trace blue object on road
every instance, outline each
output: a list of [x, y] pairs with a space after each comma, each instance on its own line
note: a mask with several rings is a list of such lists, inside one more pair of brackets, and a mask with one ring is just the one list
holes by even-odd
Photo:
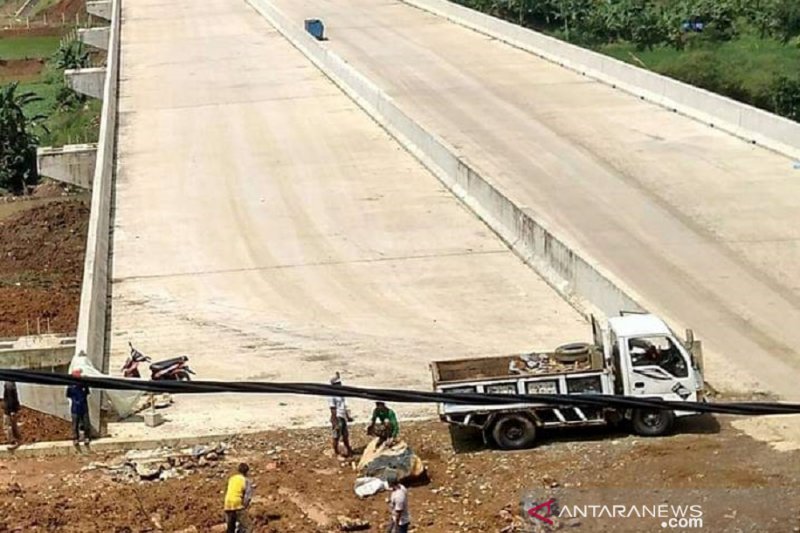
[[321, 20], [317, 19], [306, 19], [304, 22], [305, 30], [315, 38], [318, 40], [324, 40], [324, 26]]

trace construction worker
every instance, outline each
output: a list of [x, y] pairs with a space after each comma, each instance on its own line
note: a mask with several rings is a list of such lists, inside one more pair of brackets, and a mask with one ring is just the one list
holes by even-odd
[[389, 499], [391, 521], [388, 529], [388, 533], [408, 533], [410, 525], [410, 517], [408, 501], [408, 492], [405, 486], [399, 483], [398, 477], [396, 472], [390, 471], [387, 476], [386, 482], [392, 492]]
[[[350, 457], [353, 453], [349, 440], [349, 429], [348, 424], [352, 419], [346, 405], [345, 398], [340, 396], [329, 397], [330, 420], [332, 428], [332, 445], [335, 455], [340, 455], [339, 444], [340, 438], [344, 445], [346, 452], [344, 457]], [[330, 381], [330, 385], [340, 387], [342, 384], [340, 374], [337, 371], [335, 375]]]
[[379, 438], [378, 446], [386, 443], [387, 446], [392, 446], [399, 433], [399, 426], [395, 412], [391, 409], [382, 401], [378, 401], [373, 411], [370, 423], [367, 429], [368, 434]]
[[[78, 446], [80, 441], [80, 432], [83, 431], [85, 445], [89, 446], [91, 430], [89, 415], [88, 398], [90, 391], [88, 385], [81, 383], [74, 383], [68, 386], [65, 396], [71, 400], [71, 410], [73, 437], [74, 446]], [[70, 374], [74, 377], [80, 378], [82, 374], [81, 370], [77, 369]]]
[[20, 446], [21, 437], [18, 425], [18, 417], [21, 408], [16, 385], [13, 381], [6, 381], [4, 384], [3, 397], [3, 424], [6, 431], [6, 437], [9, 444], [9, 449], [15, 449]]
[[249, 533], [251, 526], [247, 515], [247, 511], [252, 499], [252, 483], [248, 478], [249, 466], [245, 463], [240, 463], [237, 468], [237, 472], [229, 478], [225, 495], [224, 504], [224, 510], [227, 528], [227, 533]]

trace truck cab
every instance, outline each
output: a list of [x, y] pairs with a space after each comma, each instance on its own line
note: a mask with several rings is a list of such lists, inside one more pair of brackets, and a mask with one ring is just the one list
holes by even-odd
[[692, 351], [700, 351], [691, 332], [687, 333], [687, 342], [681, 341], [660, 318], [649, 314], [628, 314], [609, 319], [607, 332], [600, 330], [593, 318], [593, 325], [596, 345], [602, 350], [607, 364], [612, 370], [615, 394], [678, 401], [698, 401], [702, 399], [703, 381], [699, 360]]

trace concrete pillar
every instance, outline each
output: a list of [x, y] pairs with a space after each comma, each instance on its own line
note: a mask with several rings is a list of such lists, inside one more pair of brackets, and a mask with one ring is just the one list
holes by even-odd
[[90, 14], [109, 21], [111, 20], [112, 5], [110, 0], [103, 0], [99, 1], [86, 1], [86, 11]]
[[37, 161], [38, 173], [49, 178], [86, 189], [91, 189], [95, 169], [97, 148], [97, 144], [81, 144], [79, 145], [66, 145], [62, 147], [42, 147], [37, 149]]
[[78, 93], [98, 99], [103, 99], [103, 94], [105, 75], [106, 71], [105, 67], [97, 67], [93, 68], [69, 69], [63, 72], [68, 86]]
[[[15, 369], [33, 369], [55, 373], [66, 374], [75, 349], [75, 338], [49, 334], [23, 337], [15, 339], [3, 339], [0, 343], [0, 368]], [[64, 387], [17, 384], [21, 403], [29, 408], [65, 419], [70, 419], [69, 407]]]
[[109, 43], [110, 27], [95, 27], [97, 28], [82, 29], [78, 29], [77, 32], [78, 39], [85, 44], [103, 50], [108, 50]]

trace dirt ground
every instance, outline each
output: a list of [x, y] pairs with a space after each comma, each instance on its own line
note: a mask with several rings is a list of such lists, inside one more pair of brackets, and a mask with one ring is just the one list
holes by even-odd
[[67, 199], [63, 201], [53, 202], [16, 212], [7, 218], [0, 218], [0, 327], [0, 338], [44, 332], [70, 333], [76, 330], [89, 210], [83, 199]]
[[[69, 422], [62, 419], [23, 407], [20, 413], [19, 422], [19, 427], [23, 444], [28, 444], [37, 442], [67, 440], [71, 439], [71, 427]], [[8, 444], [4, 430], [0, 437], [0, 444]]]
[[0, 81], [27, 81], [35, 79], [40, 75], [45, 65], [45, 59], [33, 58], [35, 59], [28, 59], [8, 60], [0, 59]]
[[[429, 480], [409, 488], [410, 508], [416, 531], [444, 532], [549, 531], [518, 518], [528, 493], [558, 490], [561, 503], [569, 503], [573, 491], [601, 489], [601, 494], [620, 493], [629, 500], [702, 504], [703, 522], [698, 531], [800, 532], [800, 452], [778, 452], [733, 430], [729, 418], [702, 417], [681, 423], [674, 436], [645, 439], [606, 429], [545, 434], [537, 448], [521, 452], [503, 452], [483, 447], [481, 440], [460, 438], [455, 452], [447, 428], [437, 421], [405, 423], [402, 434], [427, 464]], [[385, 492], [360, 501], [353, 492], [354, 470], [330, 456], [327, 429], [311, 430], [274, 431], [234, 439], [225, 459], [196, 468], [187, 478], [135, 483], [114, 481], [106, 470], [86, 468], [94, 462], [111, 462], [114, 456], [89, 453], [50, 459], [10, 459], [0, 463], [0, 531], [142, 532], [147, 531], [219, 531], [222, 498], [226, 478], [239, 461], [249, 462], [257, 493], [249, 513], [258, 532], [319, 532], [340, 530], [330, 524], [340, 515], [369, 521], [368, 531], [381, 531], [387, 515]], [[649, 518], [625, 518], [603, 523], [589, 518], [558, 521], [555, 528], [582, 531], [654, 531], [662, 529]], [[359, 427], [353, 427], [354, 445], [363, 446], [367, 442]]]

